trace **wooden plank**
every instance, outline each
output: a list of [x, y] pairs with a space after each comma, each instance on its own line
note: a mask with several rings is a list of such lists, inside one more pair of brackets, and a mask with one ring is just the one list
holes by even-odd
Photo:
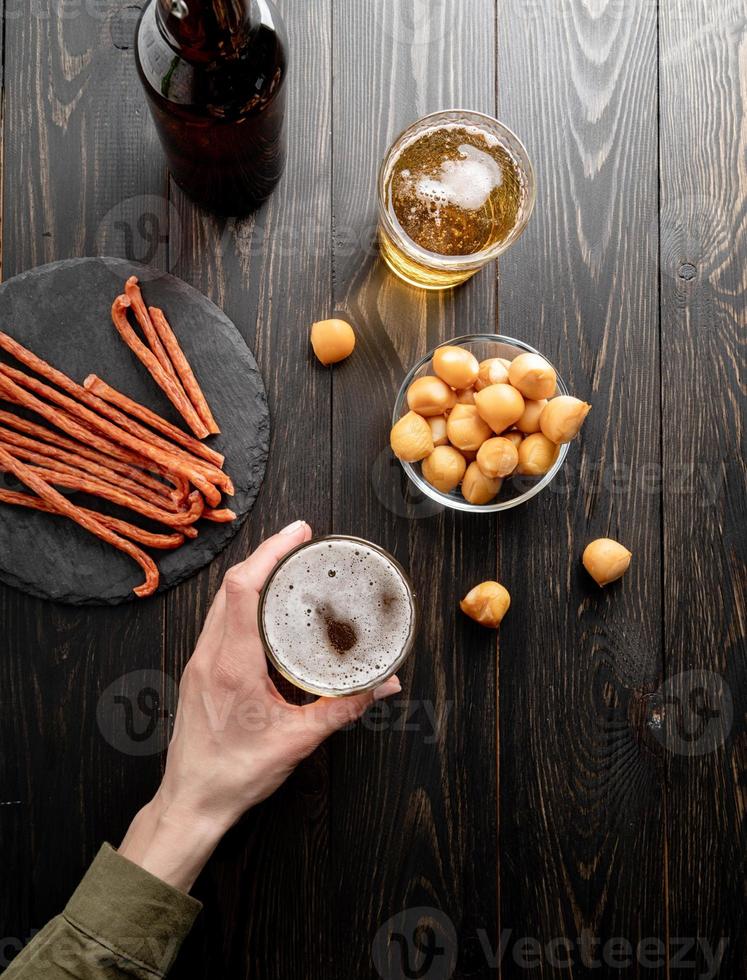
[[747, 580], [744, 567], [747, 532], [747, 496], [745, 492], [744, 367], [747, 184], [745, 179], [747, 66], [743, 7], [728, 0], [669, 0], [661, 5], [661, 221], [664, 525], [664, 637], [666, 654], [665, 721], [669, 787], [668, 818], [671, 934], [692, 940], [688, 958], [695, 963], [694, 974], [717, 976], [742, 977], [747, 969], [747, 912], [744, 901], [747, 746], [743, 723], [747, 693]]
[[[619, 936], [633, 976], [638, 942], [648, 937], [666, 940], [661, 748], [647, 733], [647, 699], [661, 682], [660, 593], [660, 498], [647, 473], [660, 465], [657, 240], [657, 5], [629, 0], [593, 6], [578, 0], [556, 5], [507, 0], [499, 5], [498, 102], [500, 117], [524, 136], [538, 175], [538, 208], [526, 235], [502, 262], [500, 321], [504, 332], [526, 339], [552, 359], [574, 393], [593, 403], [593, 411], [556, 487], [504, 521], [503, 555], [516, 601], [502, 631], [501, 694], [501, 900], [503, 929], [512, 929], [503, 967], [508, 977], [518, 971], [515, 955], [531, 964], [521, 976], [568, 976], [567, 959], [578, 976], [595, 975], [593, 962], [607, 969], [604, 942]], [[636, 555], [625, 582], [601, 592], [579, 566], [584, 545], [601, 535], [621, 539]], [[664, 961], [645, 970], [648, 977], [664, 976]], [[530, 936], [529, 955], [513, 944]]]
[[376, 172], [388, 146], [403, 128], [428, 112], [456, 106], [494, 112], [494, 3], [490, 0], [414, 5], [403, 0], [365, 6], [350, 0], [335, 0], [334, 5], [334, 309], [354, 323], [359, 337], [355, 355], [334, 371], [334, 529], [371, 538], [395, 554], [411, 571], [422, 605], [422, 628], [416, 652], [401, 673], [403, 695], [363, 725], [332, 740], [332, 875], [337, 887], [335, 976], [372, 977], [377, 956], [384, 954], [393, 932], [404, 933], [411, 964], [417, 954], [413, 934], [420, 916], [391, 921], [402, 909], [436, 908], [432, 925], [445, 959], [435, 967], [446, 976], [452, 955], [460, 952], [459, 975], [470, 974], [481, 961], [478, 930], [495, 946], [497, 931], [496, 639], [461, 616], [457, 601], [473, 584], [496, 576], [496, 520], [443, 512], [421, 505], [408, 510], [402, 497], [403, 473], [388, 451], [389, 420], [397, 389], [411, 364], [439, 341], [493, 325], [495, 302], [495, 268], [454, 293], [430, 296], [402, 284], [385, 271], [369, 245], [376, 222]]
[[[97, 703], [102, 692], [118, 677], [140, 667], [160, 670], [164, 602], [158, 599], [113, 610], [81, 610], [46, 604], [6, 588], [0, 589], [3, 783], [0, 832], [7, 849], [0, 919], [6, 934], [23, 942], [63, 905], [104, 838], [117, 844], [137, 806], [152, 794], [158, 774], [158, 756], [138, 757], [128, 751], [137, 749], [118, 720], [107, 714], [115, 747], [107, 743], [97, 725]], [[118, 6], [79, 5], [72, 16], [60, 17], [59, 4], [49, 0], [31, 17], [21, 4], [6, 5], [5, 145], [3, 183], [5, 241], [3, 271], [5, 278], [43, 262], [72, 256], [110, 252], [158, 262], [158, 238], [167, 234], [164, 174], [158, 155], [143, 153], [144, 109], [126, 38], [135, 25]], [[148, 720], [135, 716], [136, 726]]]
[[[172, 183], [171, 192], [181, 227], [180, 239], [171, 238], [173, 271], [212, 298], [233, 320], [257, 356], [268, 393], [272, 422], [272, 444], [264, 488], [244, 529], [211, 568], [171, 593], [168, 600], [168, 660], [177, 675], [192, 653], [206, 612], [227, 568], [241, 559], [263, 538], [295, 520], [306, 519], [318, 534], [328, 532], [330, 515], [330, 372], [321, 370], [311, 354], [308, 337], [311, 322], [326, 315], [330, 300], [331, 226], [330, 84], [331, 4], [279, 3], [292, 41], [288, 101], [289, 158], [286, 174], [267, 205], [253, 217], [240, 221], [215, 219], [198, 209]], [[305, 764], [270, 801], [253, 811], [225, 841], [197, 889], [207, 908], [175, 969], [174, 977], [291, 978], [326, 979], [329, 956], [328, 932], [335, 927], [324, 909], [328, 894], [327, 762], [323, 750]]]

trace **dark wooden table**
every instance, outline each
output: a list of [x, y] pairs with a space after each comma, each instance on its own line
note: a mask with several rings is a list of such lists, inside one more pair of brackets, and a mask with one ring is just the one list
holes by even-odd
[[[335, 738], [226, 839], [198, 886], [206, 909], [175, 970], [176, 977], [318, 980], [371, 978], [388, 941], [404, 953], [385, 977], [680, 977], [745, 975], [746, 750], [744, 400], [746, 217], [745, 10], [733, 0], [377, 0], [283, 0], [292, 43], [289, 170], [270, 203], [249, 221], [218, 221], [196, 209], [169, 179], [134, 73], [132, 41], [139, 0], [4, 0], [3, 276], [64, 257], [108, 253], [148, 262], [185, 278], [226, 310], [255, 351], [266, 380], [274, 422], [274, 446], [263, 492], [245, 530], [214, 566], [164, 597], [114, 610], [75, 610], [0, 591], [2, 734], [2, 964], [62, 905], [104, 838], [118, 843], [132, 815], [157, 786], [163, 753], [139, 755], [124, 733], [102, 735], [96, 705], [116, 678], [137, 670], [157, 671], [164, 700], [188, 658], [221, 575], [263, 536], [296, 518], [377, 540], [409, 565], [426, 608], [419, 648], [402, 675], [404, 692], [390, 712]], [[424, 350], [453, 335], [493, 327], [538, 346], [594, 409], [562, 479], [528, 506], [492, 519], [440, 512], [405, 498], [400, 473], [385, 451], [391, 402], [406, 369]], [[455, 105], [496, 114], [523, 135], [538, 169], [539, 202], [526, 236], [500, 263], [454, 294], [427, 296], [401, 285], [383, 270], [374, 246], [376, 168], [389, 141], [425, 112]], [[578, 564], [585, 543], [606, 534], [622, 539], [636, 555], [625, 582], [602, 593], [591, 585]], [[308, 325], [335, 312], [355, 322], [360, 340], [354, 357], [331, 373], [308, 356]], [[459, 615], [456, 600], [474, 583], [495, 576], [510, 588], [514, 604], [497, 638]]]

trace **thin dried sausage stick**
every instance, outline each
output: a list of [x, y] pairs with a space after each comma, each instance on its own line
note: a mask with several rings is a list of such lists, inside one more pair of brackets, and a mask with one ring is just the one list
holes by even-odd
[[[204, 509], [204, 503], [199, 492], [194, 491], [190, 498], [190, 506], [189, 510], [176, 513], [167, 511], [136, 496], [128, 491], [114, 487], [94, 477], [81, 474], [70, 474], [61, 470], [34, 464], [30, 469], [52, 485], [80, 492], [103, 499], [139, 514], [149, 519], [180, 530], [196, 522], [201, 516]], [[0, 442], [0, 450], [7, 453], [12, 449]]]
[[[16, 402], [32, 410], [79, 440], [95, 446], [104, 452], [108, 451], [111, 439], [115, 440], [137, 454], [152, 460], [162, 469], [174, 471], [189, 481], [204, 494], [211, 506], [216, 506], [220, 501], [220, 492], [204, 476], [202, 470], [178, 457], [174, 456], [132, 436], [127, 432], [99, 417], [78, 403], [34, 378], [0, 363], [0, 393], [10, 397]], [[39, 400], [29, 392], [33, 392], [66, 409], [61, 411]]]
[[137, 596], [144, 597], [153, 594], [158, 587], [160, 575], [154, 561], [143, 551], [130, 541], [118, 535], [105, 526], [100, 521], [85, 514], [51, 486], [38, 474], [4, 450], [0, 448], [0, 466], [11, 472], [26, 486], [54, 508], [56, 512], [67, 517], [100, 539], [125, 553], [140, 565], [145, 575], [145, 582], [133, 590]]
[[[107, 454], [89, 448], [52, 430], [9, 412], [0, 410], [0, 423], [8, 426], [27, 436], [39, 445], [39, 451], [45, 451], [49, 448], [58, 448], [76, 454], [94, 462], [100, 463], [161, 493], [171, 493], [171, 487], [152, 476], [153, 469], [145, 469], [150, 465], [149, 461], [138, 457], [133, 453], [113, 445]], [[166, 472], [162, 474], [176, 487], [177, 477]], [[180, 479], [178, 486], [180, 492], [184, 484]]]
[[165, 349], [150, 317], [139, 286], [137, 276], [131, 276], [125, 284], [125, 293], [151, 350], [161, 366], [179, 388], [183, 388], [168, 354]]
[[[220, 487], [230, 496], [235, 492], [230, 478], [217, 467], [196, 459], [187, 452], [150, 431], [95, 394], [90, 392], [25, 348], [0, 330], [0, 346], [19, 361], [59, 387], [73, 397], [138, 439], [192, 464], [203, 479]], [[182, 473], [182, 482], [176, 498], [183, 502], [189, 490], [182, 485], [185, 478]], [[197, 440], [182, 434], [197, 447], [205, 448]], [[157, 471], [161, 472], [160, 460], [150, 455], [157, 464]], [[17, 378], [22, 384], [27, 375], [18, 374]], [[142, 458], [142, 452], [137, 448], [135, 455]], [[137, 464], [141, 465], [141, 459], [134, 459]], [[222, 464], [223, 457], [213, 454], [219, 458]]]
[[161, 365], [155, 356], [136, 335], [127, 318], [127, 309], [131, 306], [129, 298], [124, 294], [115, 299], [111, 309], [112, 322], [125, 343], [146, 368], [161, 389], [185, 421], [196, 437], [201, 439], [209, 435], [207, 428], [199, 417], [180, 384], [177, 384]]
[[[129, 491], [112, 486], [95, 477], [79, 473], [69, 473], [63, 468], [64, 464], [54, 464], [47, 467], [41, 463], [29, 464], [29, 468], [53, 485], [99, 497], [124, 508], [134, 511], [149, 519], [183, 531], [202, 517], [204, 502], [198, 491], [193, 491], [189, 501], [189, 509], [176, 512], [167, 511], [133, 494]], [[15, 448], [0, 441], [0, 449], [15, 456]], [[17, 450], [18, 454], [31, 455], [22, 450]]]
[[[149, 443], [140, 441], [115, 425], [97, 416], [88, 409], [36, 379], [0, 363], [0, 392], [7, 392], [19, 403], [31, 409], [78, 439], [106, 450], [106, 443], [74, 420], [79, 419], [119, 444], [153, 460], [161, 466], [170, 468], [190, 481], [204, 496], [208, 504], [213, 508], [220, 503], [221, 495], [214, 485], [207, 480], [195, 466], [182, 460], [182, 458], [164, 453]], [[66, 409], [68, 413], [60, 413], [53, 407], [41, 401], [29, 392], [35, 392]], [[15, 379], [25, 387], [20, 388]]]
[[[42, 402], [16, 385], [10, 378], [2, 376], [2, 365], [0, 365], [0, 395], [7, 400], [33, 411], [46, 420], [74, 437], [69, 441], [84, 440], [87, 445], [95, 446], [101, 453], [123, 459], [137, 458], [136, 453], [121, 447], [98, 435], [83, 423], [77, 420], [64, 411]], [[3, 413], [4, 421], [23, 431], [28, 431], [26, 427], [36, 425], [9, 413]], [[39, 431], [43, 429], [42, 425], [38, 427]]]
[[[171, 496], [178, 506], [183, 506], [190, 492], [190, 484], [186, 479], [132, 452], [114, 444], [109, 444], [105, 452], [91, 449], [72, 439], [67, 438], [57, 431], [49, 429], [8, 412], [0, 411], [0, 421], [22, 433], [36, 437], [53, 446], [69, 450], [95, 462], [102, 462], [110, 468], [131, 476], [138, 481], [155, 489], [162, 488], [169, 488], [150, 474], [157, 472], [174, 487]], [[67, 414], [60, 410], [61, 416]]]
[[[112, 443], [98, 433], [97, 429], [120, 443], [152, 460], [160, 467], [169, 468], [195, 485], [204, 495], [212, 508], [220, 503], [220, 492], [195, 468], [181, 459], [164, 453], [145, 443], [139, 443], [133, 437], [102, 419], [97, 419], [84, 408], [44, 384], [0, 363], [0, 393], [5, 397], [9, 396], [19, 404], [30, 409], [68, 434], [106, 453]], [[17, 378], [28, 388], [69, 408], [70, 412], [60, 411], [53, 406], [41, 401], [32, 394], [15, 384], [12, 378]], [[94, 419], [95, 426], [86, 427], [89, 417]]]
[[[221, 469], [224, 458], [162, 418], [111, 387], [95, 375], [89, 375], [84, 382], [85, 393], [96, 400], [98, 410], [123, 428], [157, 447], [162, 447], [170, 454], [189, 463], [208, 481], [218, 487], [229, 496], [235, 495], [235, 488], [230, 476]], [[170, 442], [136, 422], [123, 412], [139, 418], [173, 438], [175, 442]], [[174, 444], [177, 440], [188, 449], [182, 449]], [[198, 450], [203, 459], [194, 458]], [[216, 462], [207, 462], [209, 454]]]
[[[139, 456], [135, 453], [113, 444], [105, 452], [92, 450], [73, 439], [69, 439], [58, 432], [50, 429], [9, 412], [0, 410], [0, 422], [28, 436], [66, 450], [76, 453], [93, 461], [99, 461], [113, 469], [128, 475], [137, 473], [137, 479], [142, 480], [154, 489], [160, 488], [168, 490], [165, 484], [156, 479], [151, 475], [158, 470], [151, 461]], [[166, 470], [159, 470], [160, 474], [166, 479], [181, 493], [188, 485], [183, 479]]]
[[206, 508], [203, 512], [202, 517], [206, 520], [217, 523], [230, 523], [236, 520], [237, 515], [231, 509], [218, 509]]
[[[14, 358], [55, 384], [74, 398], [82, 402], [138, 439], [144, 441], [192, 464], [203, 479], [219, 486], [230, 496], [235, 492], [229, 477], [218, 468], [196, 459], [188, 453], [140, 425], [101, 398], [90, 392], [25, 348], [12, 338], [0, 331], [0, 347], [10, 353]], [[182, 505], [190, 490], [183, 474], [175, 482], [171, 474], [175, 467], [171, 466], [168, 477], [177, 485], [176, 501]], [[133, 458], [125, 456], [128, 461], [142, 465], [141, 453], [136, 451]], [[164, 472], [159, 460], [155, 460], [157, 472]], [[185, 434], [197, 447], [203, 445]], [[18, 399], [6, 394], [10, 401]], [[119, 450], [116, 454], [120, 458], [123, 451]], [[114, 447], [108, 453], [115, 455]], [[18, 380], [28, 376], [20, 374]]]
[[23, 437], [13, 438], [15, 433], [9, 433], [10, 438], [6, 437], [0, 427], [0, 445], [15, 456], [29, 463], [74, 477], [96, 480], [127, 492], [149, 503], [173, 513], [177, 513], [181, 510], [170, 497], [165, 497], [96, 464], [89, 464], [90, 469], [85, 469], [85, 460], [83, 467], [78, 464], [68, 462], [63, 459], [48, 456], [19, 444]]
[[86, 390], [105, 402], [115, 406], [161, 433], [168, 438], [182, 446], [195, 456], [199, 456], [219, 469], [225, 464], [223, 456], [150, 410], [110, 386], [97, 376], [92, 374], [85, 379], [83, 385]]
[[[98, 521], [110, 530], [147, 547], [158, 550], [174, 550], [184, 545], [185, 539], [183, 533], [174, 533], [169, 535], [152, 533], [129, 523], [107, 515], [81, 507], [79, 512]], [[0, 490], [0, 503], [23, 507], [61, 516], [53, 506], [40, 498], [29, 494]]]
[[219, 434], [220, 430], [202, 390], [182, 349], [170, 325], [161, 309], [150, 306], [149, 311], [152, 323], [165, 347], [184, 388], [196, 411], [211, 435]]
[[[161, 448], [173, 455], [182, 457], [189, 462], [198, 462], [193, 456], [145, 428], [102, 398], [78, 384], [62, 372], [56, 369], [0, 330], [0, 347], [10, 354], [17, 360], [76, 399], [139, 439]], [[216, 465], [210, 466], [203, 465], [205, 478], [220, 486], [221, 475], [220, 468], [223, 464], [223, 457], [169, 423], [147, 409], [142, 410], [155, 420], [159, 420], [170, 428], [166, 434], [174, 437], [177, 442], [176, 434], [187, 440], [185, 444], [193, 453]], [[129, 401], [123, 394], [122, 399]], [[130, 402], [134, 406], [138, 403]]]
[[171, 505], [170, 509], [179, 509], [169, 486], [154, 479], [134, 467], [112, 460], [111, 463], [104, 457], [100, 455], [92, 460], [89, 455], [52, 446], [35, 439], [24, 436], [0, 425], [0, 441], [69, 466], [76, 471], [86, 474], [90, 472], [115, 485], [120, 485], [120, 481], [125, 480], [121, 485], [137, 488], [140, 496], [146, 491], [149, 495], [145, 499], [155, 498], [154, 502], [158, 502], [164, 506]]
[[26, 462], [53, 471], [73, 477], [96, 480], [127, 492], [157, 507], [161, 507], [172, 513], [178, 513], [179, 509], [171, 497], [165, 497], [114, 473], [108, 474], [104, 469], [93, 464], [90, 471], [77, 465], [35, 451], [19, 444], [19, 439], [6, 438], [0, 428], [0, 446]]

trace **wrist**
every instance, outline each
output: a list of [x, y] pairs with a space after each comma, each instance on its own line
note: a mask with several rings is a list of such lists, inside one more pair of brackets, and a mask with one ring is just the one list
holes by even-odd
[[119, 849], [119, 854], [173, 887], [185, 892], [189, 891], [228, 827], [215, 820], [177, 807], [166, 802], [160, 792], [135, 816]]

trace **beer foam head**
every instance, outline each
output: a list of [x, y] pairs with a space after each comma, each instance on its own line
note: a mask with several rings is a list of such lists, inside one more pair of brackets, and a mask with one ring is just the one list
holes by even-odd
[[442, 161], [438, 177], [423, 175], [415, 177], [415, 194], [422, 202], [431, 204], [437, 210], [440, 205], [457, 206], [465, 210], [477, 210], [483, 207], [494, 190], [501, 185], [503, 178], [502, 170], [496, 160], [486, 152], [467, 144], [462, 144], [459, 148], [461, 159]]
[[336, 538], [312, 543], [290, 557], [276, 572], [264, 597], [262, 617], [265, 639], [276, 660], [302, 686], [342, 693], [366, 687], [386, 678], [411, 640], [415, 624], [414, 604], [409, 586], [401, 572], [385, 555], [355, 539]]

